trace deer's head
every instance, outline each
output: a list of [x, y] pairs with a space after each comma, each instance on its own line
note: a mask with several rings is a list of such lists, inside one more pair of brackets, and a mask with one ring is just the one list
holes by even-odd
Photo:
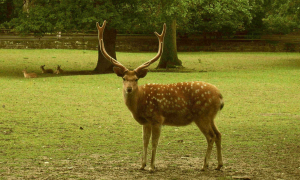
[[162, 32], [160, 36], [156, 31], [155, 34], [158, 38], [159, 42], [159, 47], [157, 55], [152, 59], [141, 65], [135, 69], [133, 70], [129, 70], [123, 65], [119, 62], [113, 58], [106, 52], [103, 40], [103, 33], [105, 28], [106, 22], [105, 20], [101, 28], [97, 21], [96, 25], [98, 30], [98, 37], [99, 41], [100, 49], [104, 57], [112, 63], [113, 63], [114, 67], [113, 69], [115, 73], [118, 76], [123, 78], [123, 89], [124, 93], [129, 94], [133, 92], [135, 92], [138, 87], [138, 80], [146, 76], [148, 71], [147, 67], [151, 65], [153, 63], [158, 60], [162, 53], [163, 49], [163, 42], [166, 31], [166, 24], [164, 24]]

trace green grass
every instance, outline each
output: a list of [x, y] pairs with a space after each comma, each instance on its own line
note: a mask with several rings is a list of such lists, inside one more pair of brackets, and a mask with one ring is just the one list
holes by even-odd
[[[0, 50], [0, 179], [33, 179], [37, 178], [62, 179], [75, 178], [94, 179], [104, 174], [103, 179], [110, 179], [120, 175], [125, 172], [129, 172], [125, 177], [132, 179], [135, 175], [148, 174], [144, 172], [135, 171], [139, 167], [142, 148], [142, 128], [131, 116], [123, 101], [122, 94], [122, 80], [114, 74], [84, 75], [42, 75], [39, 66], [45, 64], [47, 68], [55, 68], [59, 63], [64, 71], [73, 72], [93, 70], [97, 62], [97, 51], [67, 50]], [[293, 179], [300, 175], [300, 113], [299, 109], [300, 89], [300, 53], [214, 53], [200, 52], [198, 53], [179, 53], [179, 57], [190, 73], [154, 72], [149, 72], [147, 76], [139, 81], [140, 84], [151, 83], [169, 83], [199, 80], [215, 84], [221, 91], [225, 100], [225, 107], [217, 118], [216, 123], [223, 136], [222, 144], [225, 167], [221, 174], [210, 172], [202, 174], [198, 170], [202, 165], [206, 147], [206, 142], [204, 137], [194, 124], [186, 127], [163, 127], [157, 158], [158, 172], [152, 176], [146, 176], [154, 179], [171, 169], [177, 172], [170, 179], [175, 179], [178, 171], [188, 174], [197, 174], [224, 179], [230, 179], [234, 175], [249, 175], [258, 179], [267, 177], [289, 179]], [[117, 53], [117, 58], [127, 67], [134, 68], [153, 57], [156, 53]], [[39, 77], [35, 79], [25, 79], [21, 71], [26, 67], [29, 72], [36, 72]], [[212, 156], [211, 164], [216, 165], [216, 154], [214, 149]], [[155, 71], [156, 63], [150, 67], [150, 71]], [[180, 158], [187, 156], [187, 160]]]

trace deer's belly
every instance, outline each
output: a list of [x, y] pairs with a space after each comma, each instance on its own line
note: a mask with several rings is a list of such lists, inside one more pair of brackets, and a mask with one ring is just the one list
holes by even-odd
[[192, 124], [193, 119], [193, 115], [188, 113], [184, 114], [176, 113], [172, 113], [174, 114], [170, 114], [164, 115], [164, 120], [163, 125], [178, 126], [185, 126], [190, 124], [191, 122]]

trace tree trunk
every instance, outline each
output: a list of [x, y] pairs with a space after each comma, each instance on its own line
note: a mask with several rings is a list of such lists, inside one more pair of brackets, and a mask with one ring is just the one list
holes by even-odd
[[7, 1], [6, 4], [7, 2], [6, 7], [7, 5], [6, 17], [6, 21], [10, 21], [10, 20], [12, 17], [14, 9], [13, 5], [13, 1]]
[[[116, 53], [115, 48], [117, 31], [115, 29], [111, 29], [108, 27], [105, 28], [103, 39], [106, 51], [112, 57], [116, 59]], [[113, 64], [110, 62], [105, 58], [100, 50], [99, 44], [98, 46], [98, 62], [96, 68], [93, 70], [96, 71], [98, 73], [113, 73]]]
[[29, 13], [29, 7], [31, 2], [29, 1], [31, 0], [23, 0], [23, 12], [28, 13]]
[[163, 52], [157, 68], [174, 68], [177, 66], [182, 66], [182, 62], [178, 59], [177, 53], [176, 34], [176, 19], [173, 19], [169, 17], [167, 20], [166, 25], [167, 25], [165, 38], [164, 39]]

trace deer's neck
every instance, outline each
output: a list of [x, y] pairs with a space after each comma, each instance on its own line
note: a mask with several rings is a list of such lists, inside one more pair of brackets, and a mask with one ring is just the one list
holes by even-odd
[[136, 90], [131, 93], [126, 93], [124, 90], [123, 93], [125, 103], [128, 108], [132, 113], [133, 115], [137, 114], [137, 111], [138, 103], [141, 93], [142, 95], [142, 90], [139, 86]]

